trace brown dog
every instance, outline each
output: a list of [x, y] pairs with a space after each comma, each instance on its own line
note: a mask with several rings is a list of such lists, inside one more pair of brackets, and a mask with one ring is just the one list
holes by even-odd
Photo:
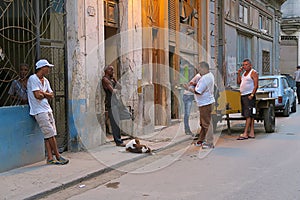
[[141, 145], [139, 139], [135, 138], [137, 139], [133, 139], [126, 144], [126, 151], [128, 151], [134, 153], [150, 153], [153, 151], [150, 148], [145, 145]]

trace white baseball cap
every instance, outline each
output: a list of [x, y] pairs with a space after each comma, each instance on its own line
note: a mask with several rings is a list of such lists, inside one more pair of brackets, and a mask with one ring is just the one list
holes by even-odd
[[42, 59], [36, 62], [36, 69], [38, 69], [44, 67], [44, 66], [53, 67], [54, 65], [49, 63], [46, 59]]

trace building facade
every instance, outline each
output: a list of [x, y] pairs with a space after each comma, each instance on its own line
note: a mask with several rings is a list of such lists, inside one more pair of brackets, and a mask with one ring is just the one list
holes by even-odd
[[226, 86], [236, 86], [236, 75], [235, 73], [242, 63], [243, 59], [248, 58], [252, 60], [254, 68], [259, 72], [259, 75], [278, 74], [279, 72], [279, 50], [280, 22], [281, 16], [280, 7], [284, 1], [277, 1], [273, 0], [265, 1], [255, 0], [257, 1], [239, 0], [240, 1], [232, 0], [225, 0], [223, 6], [224, 24], [224, 36], [223, 40], [224, 44], [224, 56], [226, 69], [225, 82]]
[[[120, 0], [72, 1], [58, 0], [38, 1], [29, 0], [25, 1], [1, 1], [0, 6], [4, 13], [0, 16], [1, 28], [0, 33], [1, 95], [0, 116], [7, 120], [1, 120], [1, 133], [6, 133], [1, 141], [1, 159], [8, 160], [9, 150], [22, 157], [10, 161], [7, 166], [2, 166], [1, 171], [42, 160], [44, 151], [42, 135], [33, 118], [28, 115], [29, 109], [27, 105], [13, 105], [7, 93], [9, 89], [11, 81], [18, 78], [18, 65], [23, 62], [30, 64], [30, 73], [34, 73], [34, 64], [38, 58], [45, 58], [55, 65], [52, 72], [48, 77], [55, 92], [55, 99], [50, 102], [53, 109], [58, 130], [58, 142], [61, 150], [77, 151], [83, 149], [90, 149], [107, 142], [106, 133], [104, 98], [101, 82], [105, 65], [113, 65], [116, 70], [115, 77], [123, 84], [122, 95], [123, 101], [134, 113], [135, 118], [133, 122], [124, 121], [122, 125], [124, 131], [136, 136], [153, 132], [156, 126], [170, 126], [173, 120], [182, 118], [182, 90], [180, 86], [183, 79], [188, 79], [192, 77], [194, 67], [202, 60], [208, 61], [211, 65], [211, 70], [215, 71], [217, 52], [216, 44], [217, 18], [215, 17], [217, 2], [208, 0], [204, 1], [188, 0], [149, 0], [145, 1], [127, 0]], [[28, 152], [36, 148], [34, 156]], [[4, 124], [15, 124], [13, 128]]]
[[[182, 97], [183, 91], [181, 84], [186, 82], [194, 76], [194, 68], [201, 61], [207, 61], [210, 65], [210, 70], [214, 73], [219, 86], [226, 85], [235, 86], [235, 72], [244, 58], [251, 58], [256, 69], [262, 74], [273, 74], [279, 72], [279, 45], [280, 5], [285, 1], [209, 0], [198, 1], [194, 0], [109, 0], [79, 1], [52, 0], [42, 1], [29, 0], [25, 1], [0, 1], [0, 8], [4, 11], [0, 18], [0, 42], [0, 117], [5, 119], [0, 120], [2, 137], [0, 145], [0, 158], [9, 161], [7, 166], [1, 168], [0, 171], [41, 160], [44, 154], [42, 135], [33, 118], [28, 115], [29, 109], [27, 105], [13, 105], [7, 93], [12, 80], [18, 78], [18, 65], [25, 62], [31, 66], [31, 73], [34, 73], [34, 62], [40, 58], [45, 58], [55, 65], [52, 72], [48, 77], [55, 92], [55, 98], [51, 103], [54, 113], [58, 130], [58, 142], [61, 150], [79, 151], [94, 148], [107, 142], [106, 112], [104, 105], [105, 94], [102, 88], [101, 81], [105, 65], [113, 65], [115, 69], [115, 77], [123, 86], [121, 96], [134, 115], [134, 121], [123, 121], [121, 127], [124, 132], [136, 136], [151, 133], [158, 127], [171, 125], [173, 121], [181, 119], [183, 114]], [[10, 160], [10, 151], [22, 157]], [[36, 148], [34, 156], [28, 152]], [[11, 128], [6, 125], [15, 124]]]
[[282, 12], [281, 35], [280, 58], [280, 69], [281, 73], [289, 74], [293, 76], [296, 67], [300, 65], [300, 0], [287, 0], [282, 6], [281, 10]]

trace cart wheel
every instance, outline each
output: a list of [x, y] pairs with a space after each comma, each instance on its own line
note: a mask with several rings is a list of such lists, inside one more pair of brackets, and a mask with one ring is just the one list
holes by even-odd
[[271, 105], [266, 109], [264, 109], [264, 126], [266, 133], [271, 133], [275, 131], [275, 111], [274, 106], [273, 104], [269, 104]]

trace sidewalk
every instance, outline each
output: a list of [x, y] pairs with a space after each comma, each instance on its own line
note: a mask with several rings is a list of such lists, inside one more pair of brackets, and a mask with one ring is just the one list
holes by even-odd
[[[79, 152], [75, 153], [67, 152], [63, 153], [63, 156], [70, 159], [70, 163], [62, 166], [50, 165], [46, 165], [46, 161], [44, 161], [6, 172], [0, 173], [0, 181], [1, 185], [0, 192], [0, 200], [21, 199], [30, 199], [44, 196], [63, 187], [79, 184], [82, 180], [99, 175], [106, 172], [147, 156], [147, 154], [137, 154], [125, 152], [125, 147], [116, 147], [114, 143], [110, 141], [110, 143], [102, 145], [95, 149], [89, 150], [85, 152]], [[185, 135], [183, 126], [183, 122], [178, 122], [171, 126], [157, 130], [156, 132], [140, 137], [141, 143], [146, 145], [155, 150], [162, 150], [170, 147], [187, 140], [192, 140], [190, 136]], [[195, 134], [198, 125], [198, 118], [196, 117], [189, 120]]]

